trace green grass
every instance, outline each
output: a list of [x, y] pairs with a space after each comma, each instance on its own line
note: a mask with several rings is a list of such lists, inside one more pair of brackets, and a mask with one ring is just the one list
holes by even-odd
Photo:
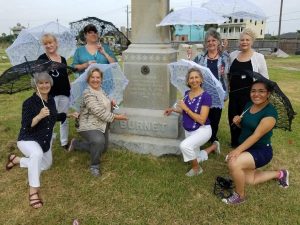
[[[224, 162], [224, 156], [230, 151], [229, 145], [229, 129], [227, 123], [227, 107], [223, 112], [219, 132], [222, 148], [222, 155], [211, 155], [208, 161], [203, 164], [204, 171], [203, 175], [192, 179], [184, 176], [190, 165], [183, 163], [182, 156], [174, 156], [154, 157], [150, 155], [140, 155], [121, 149], [110, 147], [107, 153], [102, 157], [101, 164], [103, 176], [98, 179], [91, 177], [88, 170], [89, 162], [89, 155], [76, 152], [68, 154], [62, 151], [57, 140], [54, 145], [53, 150], [54, 161], [51, 169], [42, 173], [41, 180], [42, 184], [41, 192], [45, 205], [41, 210], [34, 210], [28, 206], [27, 169], [13, 168], [9, 173], [4, 170], [7, 155], [11, 152], [19, 152], [16, 147], [16, 141], [20, 125], [21, 109], [22, 101], [31, 95], [32, 90], [12, 95], [0, 95], [0, 162], [1, 166], [0, 171], [0, 224], [19, 224], [60, 225], [71, 224], [76, 217], [83, 224], [87, 225], [100, 224], [271, 224], [300, 224], [300, 190], [299, 123], [299, 115], [293, 122], [293, 132], [275, 130], [273, 138], [274, 156], [272, 161], [265, 169], [289, 168], [291, 175], [291, 187], [286, 190], [280, 189], [274, 180], [257, 186], [247, 186], [246, 190], [248, 198], [245, 204], [235, 207], [224, 205], [212, 192], [215, 177], [219, 175], [227, 175], [228, 171]], [[290, 99], [296, 112], [300, 112], [300, 106], [299, 97], [300, 75], [299, 71], [289, 70], [282, 67], [290, 67], [299, 68], [300, 58], [295, 56], [287, 59], [268, 59], [270, 78], [277, 82]], [[72, 121], [70, 128], [71, 136], [77, 136]], [[8, 64], [0, 64], [1, 71], [8, 67]]]

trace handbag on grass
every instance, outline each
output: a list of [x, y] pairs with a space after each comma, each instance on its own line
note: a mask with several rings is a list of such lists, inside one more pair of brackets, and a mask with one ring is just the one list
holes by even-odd
[[233, 192], [234, 187], [234, 183], [233, 182], [230, 178], [226, 178], [219, 176], [215, 179], [214, 189], [213, 191], [216, 196], [220, 198], [227, 198], [231, 196]]

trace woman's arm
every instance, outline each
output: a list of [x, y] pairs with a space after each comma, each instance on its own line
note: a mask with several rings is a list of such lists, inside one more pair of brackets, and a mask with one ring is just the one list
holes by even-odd
[[205, 124], [208, 117], [209, 111], [210, 110], [209, 106], [201, 106], [201, 110], [200, 114], [196, 113], [195, 113], [188, 108], [188, 111], [184, 110], [191, 118], [200, 124], [203, 125]]
[[48, 108], [47, 107], [43, 107], [40, 112], [39, 114], [34, 117], [33, 118], [31, 123], [31, 127], [33, 127], [37, 125], [42, 119], [50, 115], [50, 112]]
[[265, 134], [273, 129], [276, 123], [276, 119], [273, 117], [264, 117], [260, 122], [252, 135], [251, 135], [241, 144], [234, 150], [232, 151], [228, 154], [228, 158], [229, 160], [238, 156], [239, 154], [248, 149], [263, 137]]
[[181, 114], [182, 112], [183, 111], [178, 109], [172, 108], [171, 107], [166, 109], [165, 108], [164, 115], [168, 116], [173, 112], [175, 112]]
[[183, 111], [184, 111], [194, 120], [202, 125], [205, 124], [208, 117], [210, 107], [206, 105], [202, 105], [201, 107], [200, 114], [196, 113], [195, 113], [187, 107], [187, 106], [182, 99], [179, 103], [179, 105]]
[[98, 46], [98, 51], [105, 56], [109, 63], [113, 63], [117, 61], [115, 57], [114, 56], [113, 52], [111, 51], [109, 47], [105, 47], [100, 44]]
[[92, 62], [90, 61], [88, 61], [84, 63], [80, 63], [80, 48], [77, 48], [74, 54], [73, 58], [73, 62], [71, 66], [74, 68], [75, 68], [79, 71], [82, 71], [86, 69]]
[[111, 113], [111, 111], [106, 109], [104, 105], [104, 103], [102, 99], [98, 99], [98, 97], [94, 94], [90, 92], [85, 92], [84, 95], [83, 99], [85, 103], [86, 106], [90, 112], [98, 117], [102, 120], [107, 122], [111, 122], [114, 120], [115, 114]]

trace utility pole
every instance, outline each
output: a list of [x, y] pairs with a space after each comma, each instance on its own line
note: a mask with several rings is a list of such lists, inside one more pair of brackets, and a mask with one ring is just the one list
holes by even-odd
[[127, 11], [126, 9], [127, 17], [127, 24], [126, 35], [129, 40], [129, 7], [127, 4]]
[[278, 35], [277, 48], [278, 49], [279, 49], [280, 39], [281, 28], [282, 14], [283, 0], [281, 0], [280, 12], [279, 21]]

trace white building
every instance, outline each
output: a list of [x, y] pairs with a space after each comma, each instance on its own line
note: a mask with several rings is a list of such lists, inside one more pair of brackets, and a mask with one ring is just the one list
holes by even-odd
[[220, 30], [220, 33], [222, 38], [233, 39], [239, 39], [239, 36], [243, 29], [248, 28], [252, 29], [256, 34], [256, 37], [260, 39], [264, 38], [265, 28], [265, 20], [252, 19], [248, 19], [238, 18], [240, 19], [232, 18], [230, 17], [228, 22], [226, 22], [223, 24], [219, 26]]

